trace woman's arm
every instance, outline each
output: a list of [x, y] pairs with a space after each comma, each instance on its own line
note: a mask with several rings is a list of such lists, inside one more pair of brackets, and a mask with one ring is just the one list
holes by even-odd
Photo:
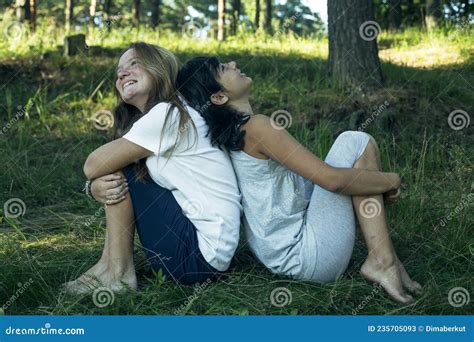
[[98, 148], [89, 155], [84, 165], [84, 173], [88, 179], [94, 179], [120, 170], [126, 166], [152, 154], [152, 152], [136, 144], [131, 142], [124, 138], [119, 138]]
[[271, 119], [263, 115], [254, 115], [244, 127], [246, 134], [246, 140], [250, 138], [257, 152], [277, 161], [296, 173], [329, 191], [341, 193], [347, 195], [366, 195], [381, 194], [391, 190], [396, 189], [400, 186], [400, 179], [397, 173], [390, 173], [351, 168], [339, 168], [333, 167], [318, 158], [295, 139], [284, 129], [279, 130], [274, 128], [271, 123]]

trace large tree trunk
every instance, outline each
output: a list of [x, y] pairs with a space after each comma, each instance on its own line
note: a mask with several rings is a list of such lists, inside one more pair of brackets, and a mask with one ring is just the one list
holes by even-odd
[[65, 24], [66, 32], [69, 32], [71, 27], [73, 23], [74, 11], [74, 0], [66, 0], [65, 15]]
[[376, 37], [379, 32], [379, 27], [373, 26], [374, 22], [374, 16], [372, 0], [330, 0], [328, 3], [328, 17], [329, 51], [328, 65], [329, 73], [338, 84], [347, 85], [353, 85], [361, 88], [364, 92], [371, 89], [377, 88], [382, 86], [383, 80], [376, 41]]
[[217, 25], [218, 27], [217, 38], [219, 41], [223, 41], [225, 37], [224, 33], [225, 5], [225, 0], [218, 0], [218, 21]]
[[432, 30], [433, 28], [437, 27], [438, 24], [441, 18], [442, 13], [441, 12], [441, 7], [440, 0], [426, 0], [426, 7], [425, 24], [428, 31]]
[[233, 35], [236, 35], [238, 26], [241, 9], [241, 0], [233, 0], [232, 3], [232, 16], [231, 31]]
[[161, 0], [154, 0], [152, 1], [151, 20], [151, 25], [153, 28], [157, 28], [159, 23], [160, 16], [160, 12]]
[[140, 20], [140, 0], [135, 0], [133, 1], [132, 16], [132, 21], [134, 26], [137, 27], [138, 27]]
[[269, 33], [267, 34], [272, 34], [272, 23], [271, 25], [272, 17], [272, 0], [265, 0], [265, 5], [264, 26], [265, 32]]
[[388, 15], [389, 29], [393, 30], [397, 30], [400, 28], [402, 21], [402, 15], [401, 4], [402, 0], [389, 0], [389, 11]]
[[260, 23], [260, 0], [256, 0], [256, 4], [255, 19], [255, 30], [257, 31], [259, 29]]

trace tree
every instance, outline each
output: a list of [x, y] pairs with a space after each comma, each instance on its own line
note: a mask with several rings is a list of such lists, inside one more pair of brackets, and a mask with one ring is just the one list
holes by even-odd
[[69, 32], [71, 27], [73, 23], [74, 11], [74, 0], [66, 0], [65, 15], [65, 24], [66, 32]]
[[132, 21], [134, 26], [138, 27], [140, 20], [140, 0], [134, 0], [133, 2], [132, 17]]
[[265, 32], [269, 33], [267, 34], [272, 34], [272, 0], [265, 0], [265, 4], [264, 21], [264, 25], [263, 25]]
[[21, 22], [28, 21], [33, 32], [36, 30], [37, 8], [37, 0], [16, 0], [15, 3], [17, 21]]
[[295, 34], [303, 36], [307, 35], [316, 34], [320, 37], [324, 35], [326, 30], [325, 25], [318, 12], [312, 12], [311, 8], [302, 4], [300, 0], [288, 0], [285, 2], [280, 2], [275, 4], [273, 8], [273, 12], [278, 22], [279, 30], [277, 34], [285, 34], [290, 31], [294, 32]]
[[389, 29], [393, 30], [397, 30], [401, 27], [402, 19], [402, 11], [401, 4], [402, 0], [389, 0], [388, 21], [388, 25]]
[[89, 9], [90, 20], [89, 21], [89, 26], [92, 28], [94, 25], [94, 20], [96, 12], [97, 2], [97, 0], [91, 0], [91, 3]]
[[17, 19], [19, 22], [30, 21], [31, 17], [30, 1], [28, 0], [16, 0], [15, 6], [16, 8], [16, 13]]
[[260, 25], [260, 0], [256, 0], [255, 6], [256, 4], [255, 17], [255, 30], [258, 30]]
[[34, 33], [35, 30], [36, 32], [37, 20], [37, 12], [38, 0], [32, 0], [31, 5], [31, 27]]
[[232, 3], [232, 14], [231, 31], [234, 36], [237, 32], [238, 25], [241, 9], [241, 1], [239, 0], [233, 0]]
[[217, 38], [219, 41], [223, 41], [225, 37], [224, 34], [224, 30], [225, 10], [225, 0], [218, 0], [218, 24], [217, 22], [218, 27]]
[[154, 28], [158, 27], [159, 22], [160, 18], [160, 12], [161, 0], [154, 0], [152, 1], [151, 18], [151, 26]]
[[111, 15], [112, 0], [105, 0], [104, 7], [104, 11], [106, 15], [107, 20]]
[[352, 84], [360, 87], [364, 92], [381, 86], [383, 81], [383, 77], [379, 60], [377, 43], [375, 38], [379, 32], [380, 28], [377, 23], [373, 20], [374, 16], [372, 0], [332, 0], [328, 2], [328, 20], [329, 50], [328, 65], [329, 73], [335, 80], [344, 85]]
[[427, 30], [431, 30], [437, 26], [439, 21], [441, 18], [441, 7], [440, 0], [426, 0], [426, 8], [425, 23]]

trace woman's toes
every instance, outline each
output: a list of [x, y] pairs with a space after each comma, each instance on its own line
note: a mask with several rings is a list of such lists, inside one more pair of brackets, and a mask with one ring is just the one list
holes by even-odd
[[409, 286], [406, 286], [408, 290], [416, 294], [421, 294], [423, 292], [423, 288], [418, 282], [414, 281], [413, 280]]

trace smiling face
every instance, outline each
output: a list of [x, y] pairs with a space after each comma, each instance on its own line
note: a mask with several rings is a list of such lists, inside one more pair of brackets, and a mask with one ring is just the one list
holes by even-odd
[[128, 104], [135, 106], [143, 112], [149, 96], [152, 85], [152, 79], [140, 64], [140, 63], [135, 54], [134, 49], [129, 49], [121, 56], [117, 68], [117, 74], [116, 87], [123, 101]]
[[228, 96], [230, 100], [237, 100], [243, 97], [248, 95], [252, 82], [252, 78], [248, 77], [238, 69], [236, 63], [233, 61], [226, 63], [220, 63], [219, 67], [219, 71], [217, 81], [224, 87], [226, 95]]

